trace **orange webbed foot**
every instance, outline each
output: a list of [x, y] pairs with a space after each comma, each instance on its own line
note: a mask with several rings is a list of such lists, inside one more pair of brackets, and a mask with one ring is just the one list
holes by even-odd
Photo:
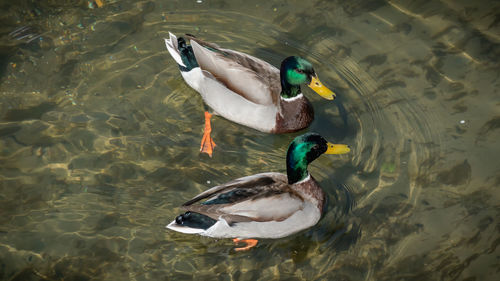
[[258, 240], [254, 239], [242, 239], [234, 238], [233, 241], [236, 244], [241, 242], [246, 244], [246, 246], [244, 247], [235, 248], [235, 251], [246, 251], [256, 246], [258, 242]]
[[211, 128], [210, 119], [212, 115], [208, 112], [205, 112], [205, 122], [204, 133], [202, 139], [200, 148], [200, 152], [205, 153], [206, 153], [211, 157], [212, 157], [213, 151], [216, 145], [210, 135], [212, 129]]

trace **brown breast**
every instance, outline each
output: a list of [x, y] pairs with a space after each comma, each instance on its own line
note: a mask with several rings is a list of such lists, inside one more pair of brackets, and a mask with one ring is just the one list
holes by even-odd
[[276, 126], [272, 133], [283, 133], [294, 132], [305, 128], [309, 126], [314, 119], [314, 113], [313, 108], [309, 101], [303, 96], [301, 98], [290, 100], [292, 101], [280, 100], [280, 110], [281, 114], [277, 114], [276, 121]]
[[301, 195], [304, 199], [309, 200], [316, 204], [321, 213], [323, 213], [323, 209], [325, 202], [325, 193], [311, 175], [310, 178], [311, 179], [292, 185], [294, 190]]

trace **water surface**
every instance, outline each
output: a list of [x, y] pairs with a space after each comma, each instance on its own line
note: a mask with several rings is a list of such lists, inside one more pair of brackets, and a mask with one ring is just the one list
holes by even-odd
[[[499, 273], [500, 211], [499, 140], [500, 5], [493, 1], [271, 1], [112, 1], [105, 1], [101, 8], [84, 1], [58, 1], [23, 3], [8, 0], [1, 4], [0, 90], [0, 279], [8, 280], [274, 280], [497, 280]], [[309, 129], [291, 135], [267, 135], [216, 117], [213, 121], [213, 137], [218, 145], [213, 158], [198, 153], [203, 123], [203, 105], [199, 96], [183, 82], [177, 67], [163, 45], [169, 31], [178, 34], [188, 33], [221, 46], [253, 54], [277, 66], [288, 55], [300, 55], [312, 62], [323, 83], [335, 90], [339, 98], [330, 103], [305, 89], [315, 109], [316, 119]], [[235, 252], [231, 240], [185, 235], [164, 228], [181, 210], [177, 207], [203, 190], [238, 177], [266, 171], [285, 172], [284, 158], [289, 141], [305, 131], [316, 131], [331, 141], [350, 144], [353, 152], [340, 156], [324, 155], [309, 167], [328, 195], [329, 207], [323, 219], [313, 228], [280, 240], [262, 240], [256, 248], [244, 253]]]

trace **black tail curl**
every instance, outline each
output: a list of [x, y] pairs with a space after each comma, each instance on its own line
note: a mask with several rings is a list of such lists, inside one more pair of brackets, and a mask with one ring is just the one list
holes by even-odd
[[187, 44], [184, 38], [179, 36], [178, 41], [178, 49], [182, 60], [186, 67], [179, 65], [180, 70], [186, 72], [190, 71], [194, 68], [199, 67], [193, 50], [191, 46]]
[[214, 225], [217, 221], [207, 216], [197, 213], [188, 211], [181, 215], [177, 216], [175, 220], [176, 224], [193, 228], [202, 229], [207, 229]]

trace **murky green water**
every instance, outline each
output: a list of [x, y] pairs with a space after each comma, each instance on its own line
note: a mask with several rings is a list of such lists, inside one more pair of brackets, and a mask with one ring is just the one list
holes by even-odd
[[[1, 5], [0, 83], [0, 280], [278, 280], [498, 280], [500, 264], [500, 145], [500, 84], [500, 3], [493, 1], [223, 1], [104, 1], [104, 7], [90, 9], [87, 1], [4, 1]], [[297, 134], [267, 135], [215, 117], [212, 134], [218, 145], [213, 158], [198, 153], [203, 123], [203, 106], [200, 97], [185, 84], [162, 42], [168, 31], [192, 34], [222, 46], [250, 53], [277, 65], [287, 55], [302, 55], [313, 63], [322, 81], [337, 92], [339, 99], [330, 103], [307, 91], [316, 111], [316, 119], [308, 130], [319, 132], [329, 140], [350, 144], [353, 149], [349, 155], [320, 157], [309, 169], [329, 195], [329, 209], [317, 226], [286, 239], [264, 240], [250, 252], [234, 252], [232, 242], [175, 233], [164, 228], [180, 211], [178, 206], [201, 191], [234, 178], [265, 171], [285, 171], [284, 158], [289, 141]]]

